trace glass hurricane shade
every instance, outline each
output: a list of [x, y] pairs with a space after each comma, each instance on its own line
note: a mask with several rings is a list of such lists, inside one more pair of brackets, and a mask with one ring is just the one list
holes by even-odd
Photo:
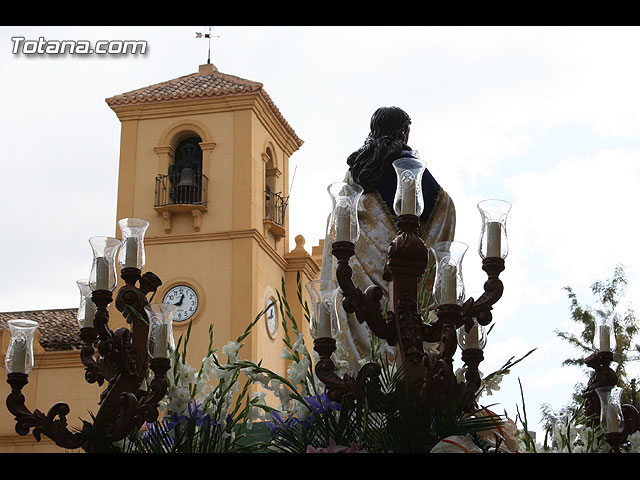
[[338, 333], [340, 327], [337, 315], [337, 305], [336, 301], [339, 290], [339, 287], [336, 281], [332, 280], [327, 281], [323, 280], [316, 280], [306, 284], [306, 288], [310, 295], [312, 308], [310, 322], [310, 328], [313, 338], [332, 337], [332, 332]]
[[89, 283], [89, 279], [85, 278], [86, 279], [81, 279], [76, 282], [80, 292], [80, 304], [78, 310], [77, 318], [80, 328], [89, 327], [93, 327], [94, 325], [93, 321], [96, 313], [96, 307], [91, 298], [92, 291]]
[[420, 216], [424, 208], [424, 202], [422, 192], [422, 178], [427, 165], [419, 157], [417, 151], [413, 151], [408, 155], [400, 158], [394, 161], [392, 165], [395, 170], [397, 178], [397, 183], [393, 206], [396, 215], [409, 214]]
[[462, 305], [465, 298], [465, 291], [461, 265], [464, 255], [468, 249], [467, 245], [461, 242], [453, 241], [448, 241], [444, 242], [439, 242], [430, 247], [435, 258], [436, 270], [436, 277], [434, 287], [434, 298], [437, 305], [450, 304], [455, 304]]
[[601, 407], [600, 420], [600, 425], [605, 433], [612, 433], [621, 432], [624, 428], [624, 418], [621, 406], [621, 397], [622, 389], [619, 387], [601, 387], [596, 389], [596, 392], [599, 398]]
[[332, 210], [329, 221], [328, 230], [328, 236], [332, 242], [345, 241], [355, 243], [359, 236], [359, 228], [357, 212], [358, 203], [363, 192], [363, 188], [359, 184], [340, 182], [336, 182], [328, 186], [328, 191], [331, 197], [332, 203]]
[[603, 352], [603, 351], [608, 352], [615, 351], [616, 347], [616, 340], [614, 328], [614, 319], [615, 315], [614, 311], [602, 302], [598, 302], [590, 307], [590, 312], [596, 321], [596, 331], [594, 337], [594, 345], [597, 350]]
[[124, 218], [119, 221], [118, 224], [122, 234], [122, 248], [120, 248], [118, 256], [118, 262], [121, 268], [133, 267], [134, 268], [142, 269], [145, 263], [144, 236], [149, 224], [146, 220], [138, 218]]
[[174, 305], [166, 303], [154, 303], [144, 307], [149, 323], [149, 332], [147, 346], [149, 355], [153, 358], [169, 358], [170, 352], [175, 349], [172, 327], [172, 319], [177, 309]]
[[458, 344], [462, 350], [472, 349], [484, 349], [487, 341], [486, 330], [484, 326], [478, 324], [474, 318], [474, 324], [469, 332], [466, 331], [466, 327], [464, 325], [457, 330]]
[[482, 218], [482, 227], [479, 245], [479, 255], [483, 258], [495, 257], [506, 258], [508, 251], [508, 243], [506, 227], [506, 220], [511, 207], [511, 203], [501, 200], [490, 199], [479, 202], [477, 206]]
[[10, 373], [30, 373], [34, 365], [33, 347], [33, 343], [36, 331], [39, 325], [36, 321], [25, 319], [14, 319], [7, 322], [10, 333], [10, 340], [5, 359], [5, 364], [6, 370]]
[[99, 236], [90, 238], [89, 242], [93, 251], [93, 260], [89, 282], [92, 291], [99, 290], [108, 290], [112, 291], [116, 288], [117, 280], [115, 261], [116, 254], [122, 242], [116, 238]]

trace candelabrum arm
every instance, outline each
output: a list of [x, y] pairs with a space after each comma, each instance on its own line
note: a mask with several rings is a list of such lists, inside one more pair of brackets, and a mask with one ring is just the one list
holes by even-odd
[[91, 435], [91, 425], [83, 421], [83, 429], [78, 432], [72, 432], [67, 427], [67, 417], [71, 408], [65, 403], [59, 402], [54, 404], [46, 414], [36, 409], [32, 413], [25, 405], [25, 398], [21, 390], [28, 382], [28, 375], [21, 373], [9, 373], [7, 381], [11, 386], [11, 392], [7, 398], [6, 403], [8, 409], [15, 417], [16, 424], [15, 429], [19, 435], [27, 435], [32, 428], [35, 439], [40, 442], [42, 434], [48, 437], [63, 448], [74, 449], [86, 446]]
[[92, 327], [83, 327], [80, 332], [81, 339], [83, 340], [83, 345], [81, 349], [81, 360], [85, 368], [85, 380], [89, 383], [96, 383], [101, 387], [107, 377], [101, 359], [95, 356], [95, 346], [98, 336], [96, 329]]
[[119, 414], [116, 422], [107, 433], [111, 441], [117, 441], [123, 439], [133, 431], [139, 429], [144, 422], [152, 423], [158, 419], [158, 404], [166, 394], [168, 386], [168, 382], [166, 377], [166, 373], [170, 368], [170, 359], [166, 358], [157, 358], [150, 361], [150, 368], [154, 373], [154, 377], [150, 385], [150, 391], [139, 395], [129, 392], [122, 393], [120, 396], [120, 403]]
[[349, 264], [349, 259], [355, 254], [355, 245], [350, 242], [334, 242], [332, 246], [332, 253], [338, 261], [336, 269], [336, 278], [344, 296], [343, 307], [347, 313], [355, 313], [357, 320], [361, 323], [366, 323], [370, 329], [378, 338], [387, 340], [388, 345], [396, 345], [396, 331], [391, 327], [389, 318], [384, 318], [380, 301], [383, 296], [381, 288], [374, 285], [367, 287], [363, 293], [352, 281], [352, 270]]
[[[148, 324], [144, 308], [148, 303], [147, 294], [156, 290], [161, 284], [159, 278], [150, 272], [140, 275], [140, 269], [126, 268], [120, 273], [126, 283], [118, 292], [115, 305], [131, 325], [130, 329], [120, 328], [113, 332], [109, 331], [108, 338], [99, 343], [99, 352], [105, 356], [104, 361], [112, 367], [114, 374], [109, 379], [109, 385], [101, 395], [101, 405], [96, 417], [96, 422], [110, 439], [120, 436], [121, 430], [130, 423], [129, 418], [134, 417], [141, 411], [149, 408], [150, 403], [139, 397], [138, 389], [144, 380], [149, 364], [149, 358], [147, 350]], [[146, 418], [150, 418], [147, 412]]]
[[335, 371], [335, 366], [330, 357], [337, 347], [335, 339], [327, 337], [314, 339], [314, 349], [320, 357], [315, 366], [315, 371], [318, 378], [326, 387], [328, 396], [333, 400], [349, 403], [355, 400], [364, 401], [365, 397], [371, 410], [379, 412], [389, 410], [393, 404], [393, 397], [383, 394], [379, 376], [381, 372], [380, 366], [374, 363], [367, 363], [360, 370], [355, 378], [350, 375], [346, 374], [341, 378]]
[[504, 270], [504, 259], [497, 257], [489, 257], [484, 259], [482, 268], [487, 273], [488, 278], [484, 285], [484, 292], [477, 300], [469, 299], [465, 304], [463, 314], [463, 318], [465, 325], [470, 324], [474, 317], [480, 325], [487, 326], [492, 320], [492, 307], [501, 297], [503, 293], [503, 284], [498, 275]]

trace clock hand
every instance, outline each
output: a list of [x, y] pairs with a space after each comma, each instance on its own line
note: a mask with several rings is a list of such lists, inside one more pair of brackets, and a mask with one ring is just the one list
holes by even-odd
[[177, 306], [181, 306], [182, 303], [184, 299], [185, 295], [184, 294], [180, 297], [182, 298], [175, 304], [173, 305]]

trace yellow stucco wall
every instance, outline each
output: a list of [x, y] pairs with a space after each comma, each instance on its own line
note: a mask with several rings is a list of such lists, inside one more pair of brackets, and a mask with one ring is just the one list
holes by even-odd
[[[207, 349], [209, 324], [214, 324], [214, 346], [219, 352], [226, 342], [236, 339], [276, 293], [284, 278], [292, 312], [305, 332], [310, 350], [312, 345], [296, 294], [296, 276], [300, 271], [303, 285], [319, 273], [318, 267], [303, 247], [303, 239], [299, 239], [297, 249], [288, 252], [289, 235], [288, 214], [284, 219], [284, 237], [276, 237], [264, 222], [264, 197], [267, 169], [266, 148], [270, 149], [274, 158], [269, 166], [276, 191], [288, 196], [288, 159], [299, 147], [258, 93], [246, 95], [195, 99], [113, 107], [121, 123], [121, 135], [118, 186], [117, 220], [129, 217], [144, 218], [150, 222], [145, 238], [146, 264], [142, 271], [153, 271], [163, 282], [154, 299], [158, 303], [171, 286], [186, 283], [195, 289], [199, 297], [198, 311], [193, 318], [187, 360], [197, 369]], [[28, 406], [46, 411], [55, 401], [65, 401], [71, 405], [70, 426], [81, 426], [78, 417], [89, 420], [88, 411], [95, 411], [100, 388], [86, 383], [78, 352], [41, 353], [25, 390]], [[208, 202], [206, 210], [194, 216], [189, 210], [170, 213], [170, 221], [154, 208], [155, 176], [166, 173], [179, 140], [195, 135], [202, 139], [203, 172], [208, 178]], [[283, 350], [280, 311], [275, 339], [268, 334], [264, 317], [255, 327], [240, 353], [242, 358], [261, 362], [266, 367], [285, 375], [287, 364], [280, 356]], [[13, 430], [15, 423], [5, 408], [0, 415], [0, 452], [21, 451], [61, 451], [47, 439], [35, 445], [32, 436], [18, 437]], [[110, 326], [113, 330], [124, 323], [112, 304]], [[174, 324], [175, 340], [186, 333], [188, 322]], [[9, 387], [5, 384], [0, 390], [0, 394], [9, 394]], [[121, 238], [121, 233], [115, 225], [114, 236]], [[65, 362], [50, 360], [64, 355]]]

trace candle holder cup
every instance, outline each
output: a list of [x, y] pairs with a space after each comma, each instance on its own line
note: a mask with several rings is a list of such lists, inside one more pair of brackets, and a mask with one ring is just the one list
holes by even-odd
[[501, 200], [490, 199], [479, 202], [477, 206], [480, 212], [482, 221], [482, 228], [480, 238], [478, 251], [482, 259], [489, 258], [500, 258], [504, 259], [508, 254], [508, 242], [506, 226], [507, 216], [511, 208], [511, 203]]
[[122, 248], [120, 248], [118, 255], [118, 262], [121, 268], [133, 268], [142, 269], [145, 264], [144, 235], [149, 225], [148, 221], [138, 218], [124, 218], [119, 221], [118, 224], [122, 234]]
[[348, 242], [355, 243], [359, 236], [359, 227], [357, 211], [359, 201], [364, 189], [360, 185], [353, 183], [337, 182], [329, 185], [328, 189], [332, 202], [332, 210], [328, 225], [327, 236], [333, 242]]
[[93, 252], [93, 261], [89, 281], [92, 291], [103, 290], [113, 292], [117, 284], [117, 278], [115, 260], [117, 252], [121, 245], [121, 241], [115, 238], [102, 236], [99, 236], [88, 239]]
[[436, 270], [436, 277], [434, 287], [434, 299], [437, 305], [455, 304], [462, 305], [465, 299], [465, 292], [464, 281], [462, 275], [462, 261], [467, 250], [468, 246], [462, 242], [453, 241], [449, 242], [439, 242], [433, 245], [431, 250], [435, 258]]
[[306, 288], [309, 293], [311, 300], [311, 307], [310, 330], [314, 338], [328, 337], [332, 337], [339, 332], [340, 328], [336, 309], [338, 304], [336, 302], [338, 290], [338, 285], [337, 281], [331, 280], [316, 280], [306, 284]]
[[35, 321], [26, 319], [14, 319], [7, 322], [10, 333], [10, 338], [9, 345], [5, 359], [5, 366], [8, 373], [29, 374], [34, 366], [33, 343], [34, 339], [39, 323]]
[[175, 350], [175, 346], [172, 328], [172, 319], [177, 309], [174, 305], [166, 303], [157, 303], [147, 305], [144, 309], [147, 315], [149, 322], [149, 327], [147, 347], [150, 358], [168, 358], [170, 353]]
[[80, 292], [80, 304], [78, 309], [77, 318], [80, 328], [93, 327], [93, 323], [96, 311], [96, 307], [91, 298], [92, 292], [88, 277], [80, 280], [76, 282]]
[[424, 203], [422, 191], [422, 178], [426, 167], [426, 163], [420, 159], [417, 151], [406, 152], [406, 155], [394, 161], [392, 165], [396, 173], [397, 180], [396, 191], [394, 198], [393, 208], [397, 216], [407, 214], [420, 216], [424, 209]]

